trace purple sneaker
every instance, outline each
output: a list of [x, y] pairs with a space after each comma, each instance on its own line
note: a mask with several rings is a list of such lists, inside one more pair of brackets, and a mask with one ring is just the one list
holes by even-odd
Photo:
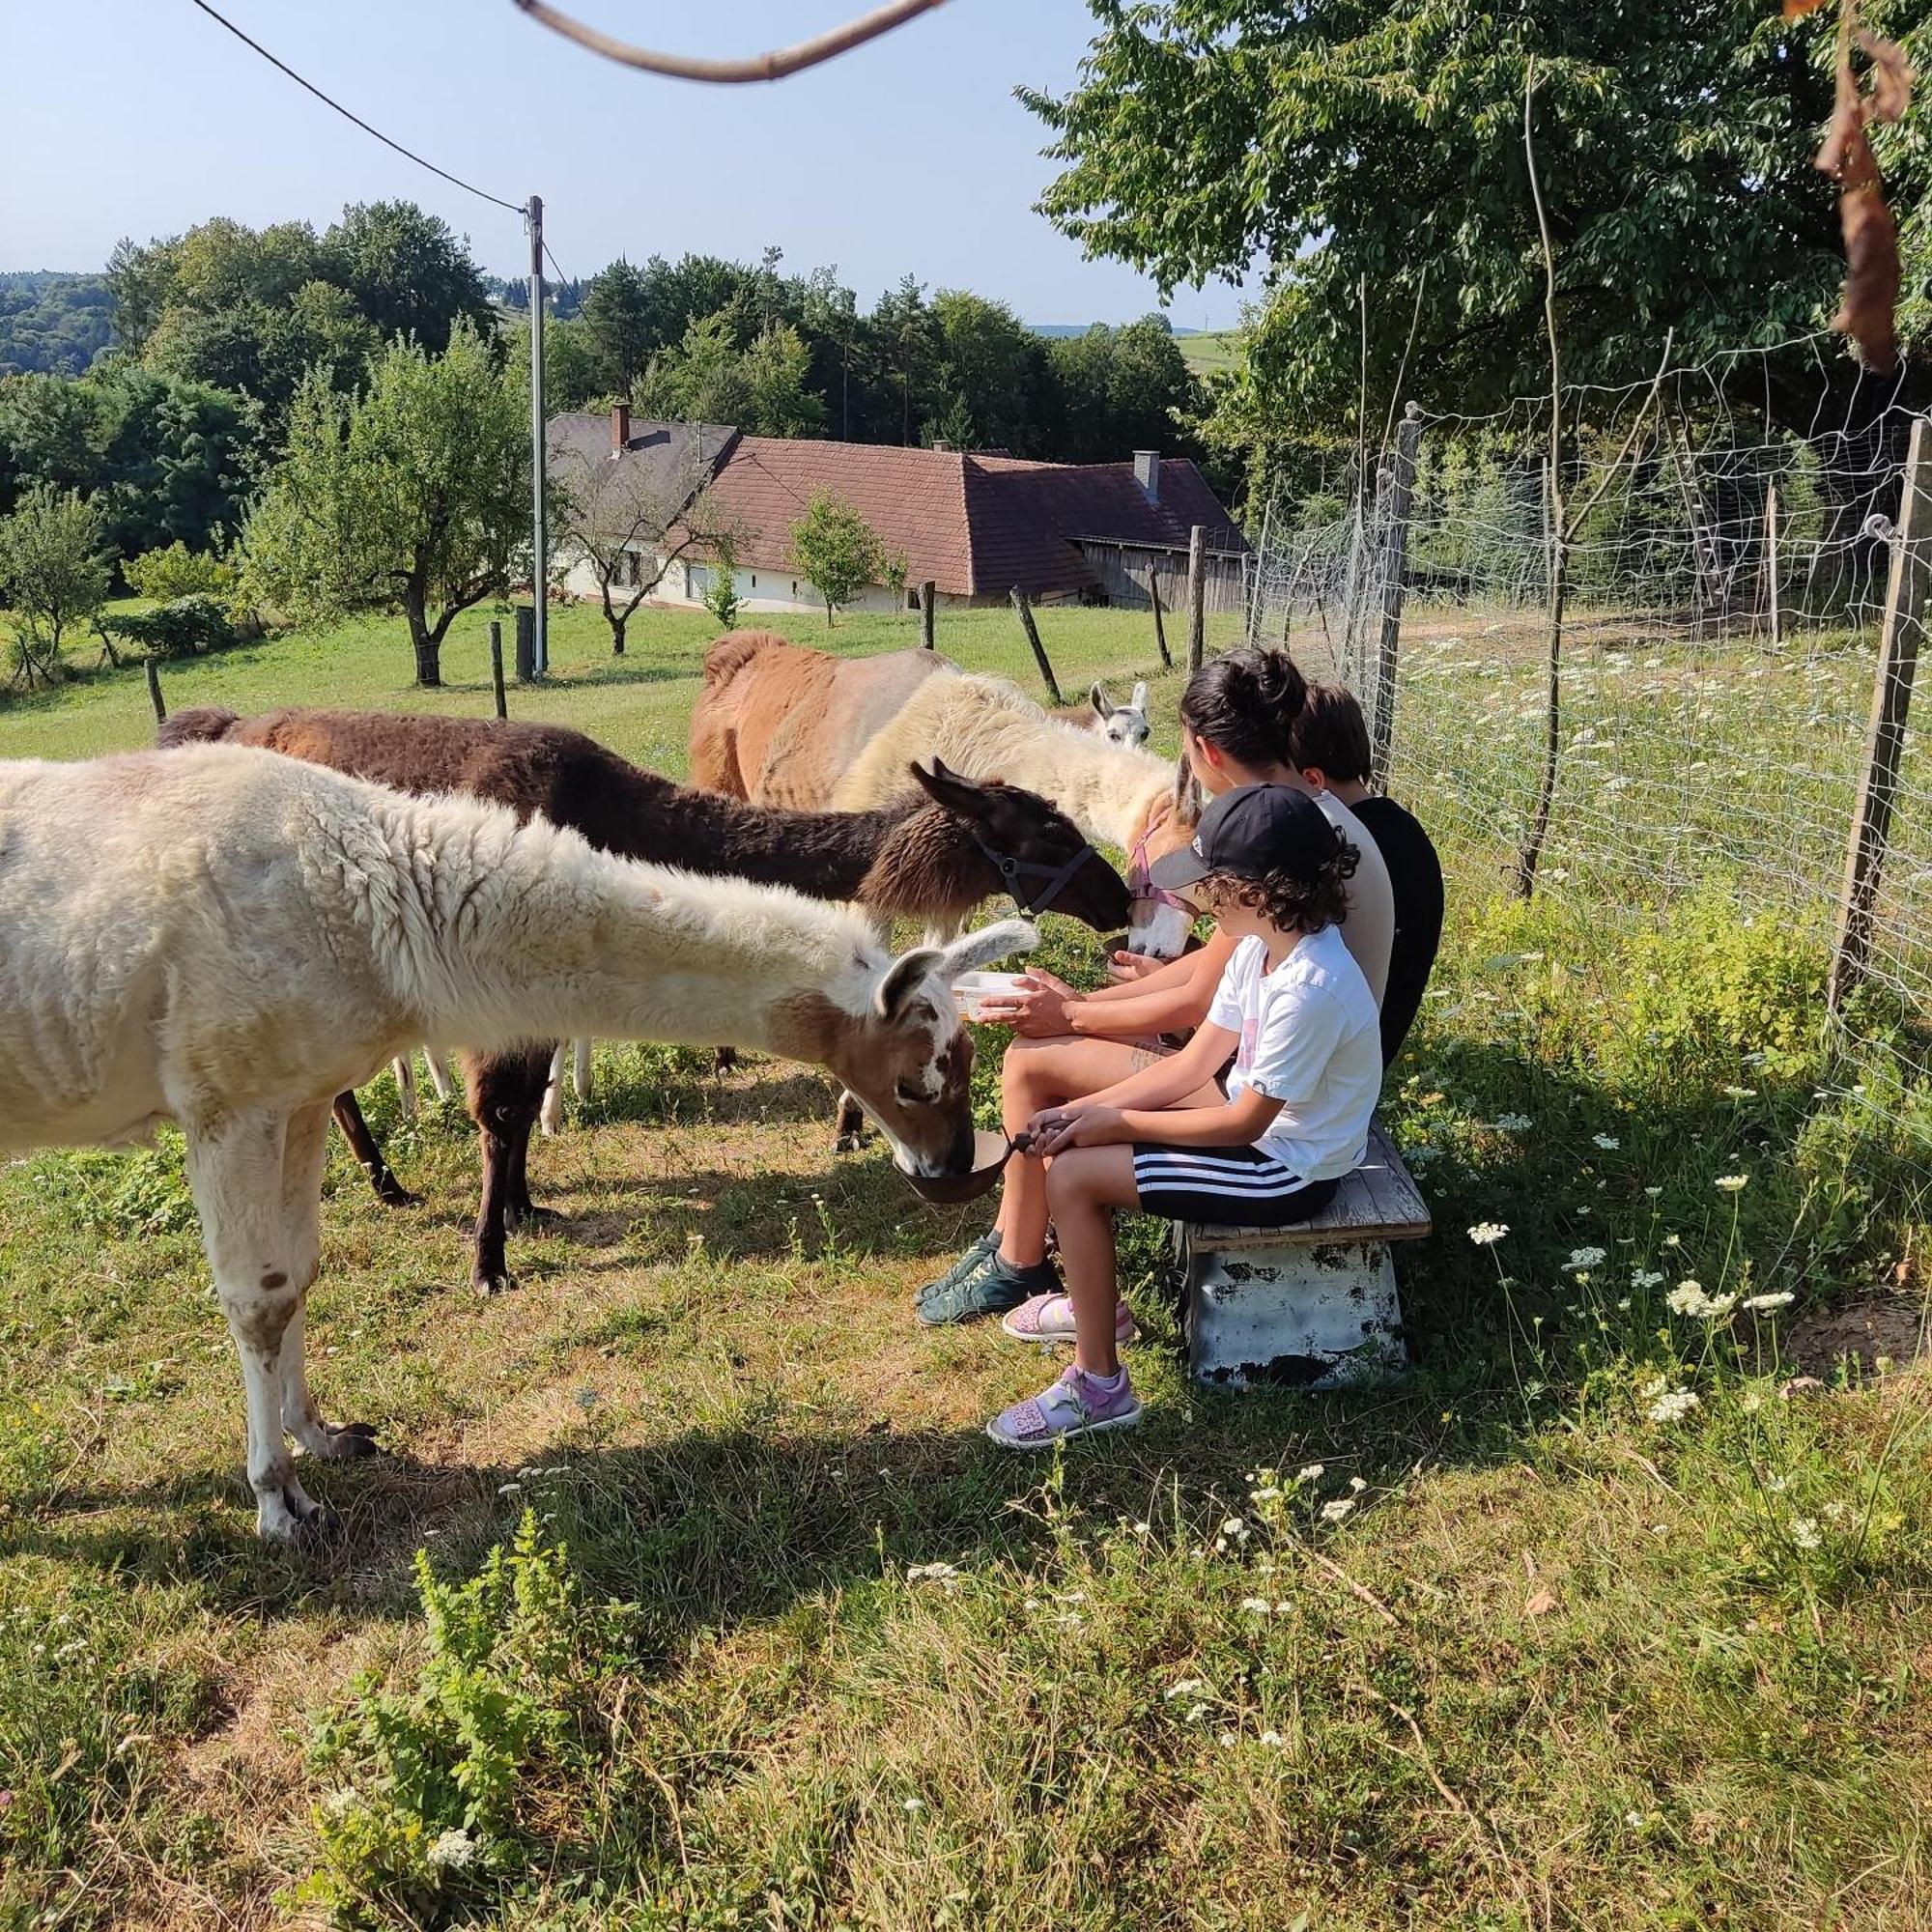
[[[1005, 1316], [1000, 1326], [1008, 1336], [1021, 1341], [1046, 1344], [1070, 1343], [1075, 1339], [1076, 1328], [1069, 1296], [1064, 1293], [1037, 1294]], [[1115, 1323], [1117, 1348], [1127, 1346], [1137, 1338], [1137, 1328], [1124, 1298], [1117, 1302]]]
[[1039, 1395], [1015, 1405], [986, 1424], [989, 1438], [1006, 1448], [1023, 1450], [1047, 1448], [1057, 1441], [1093, 1433], [1134, 1427], [1143, 1409], [1123, 1372], [1118, 1388], [1109, 1390], [1076, 1366], [1068, 1366], [1056, 1382]]

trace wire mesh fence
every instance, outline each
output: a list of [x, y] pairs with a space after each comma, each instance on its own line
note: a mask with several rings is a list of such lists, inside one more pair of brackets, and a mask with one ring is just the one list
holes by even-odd
[[[1550, 740], [1551, 592], [1559, 530], [1577, 518], [1562, 557], [1568, 592], [1557, 658], [1554, 780], [1536, 889], [1582, 895], [1616, 921], [1651, 919], [1688, 894], [1724, 895], [1742, 920], [1783, 919], [1828, 952], [1835, 933], [1868, 743], [1913, 417], [1875, 378], [1847, 382], [1820, 340], [1776, 352], [1750, 352], [1619, 390], [1577, 388], [1564, 392], [1564, 465], [1552, 493], [1548, 395], [1479, 416], [1425, 412], [1408, 491], [1397, 449], [1384, 450], [1349, 505], [1320, 492], [1273, 505], [1248, 613], [1252, 638], [1287, 643], [1308, 670], [1354, 689], [1386, 753], [1387, 784], [1424, 815], [1463, 878], [1521, 888], [1522, 854], [1537, 822]], [[1870, 906], [1859, 998], [1837, 1019], [1865, 1051], [1855, 1075], [1889, 1114], [1932, 1081], [1932, 695], [1920, 692], [1918, 728], [1907, 727]], [[1792, 349], [1817, 358], [1813, 395], [1793, 399]]]

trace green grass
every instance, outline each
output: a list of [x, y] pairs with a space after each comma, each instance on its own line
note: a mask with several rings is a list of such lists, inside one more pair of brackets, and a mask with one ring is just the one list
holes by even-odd
[[[1803, 921], [1741, 921], [1719, 876], [1630, 911], [1613, 874], [1584, 868], [1524, 909], [1494, 883], [1512, 792], [1489, 780], [1408, 782], [1442, 829], [1453, 888], [1445, 959], [1383, 1110], [1431, 1198], [1439, 1232], [1400, 1258], [1415, 1369], [1398, 1387], [1350, 1397], [1197, 1391], [1184, 1379], [1156, 1224], [1125, 1233], [1146, 1426], [1048, 1465], [1002, 1457], [978, 1427], [1046, 1370], [994, 1331], [918, 1331], [908, 1297], [980, 1224], [980, 1211], [920, 1208], [878, 1154], [833, 1161], [825, 1082], [768, 1063], [715, 1080], [700, 1054], [643, 1045], [601, 1048], [598, 1094], [534, 1160], [562, 1230], [515, 1244], [520, 1291], [483, 1305], [465, 1293], [472, 1142], [454, 1107], [400, 1124], [386, 1078], [364, 1097], [421, 1209], [384, 1211], [333, 1151], [309, 1348], [324, 1408], [379, 1423], [394, 1460], [304, 1473], [351, 1524], [342, 1549], [308, 1562], [256, 1547], [242, 1478], [238, 1377], [210, 1298], [177, 1152], [35, 1155], [0, 1175], [0, 1927], [312, 1922], [646, 1928], [966, 1927], [1911, 1926], [1931, 1919], [1932, 1708], [1924, 1694], [1932, 1488], [1926, 1369], [1908, 1365], [1928, 1222], [1924, 1096], [1865, 1107], [1822, 1030], [1822, 955]], [[412, 694], [399, 628], [370, 622], [170, 670], [171, 703], [332, 701], [487, 709], [478, 621], [457, 627], [443, 694]], [[677, 770], [707, 620], [655, 612], [614, 668], [587, 612], [558, 621], [554, 686], [510, 699]], [[81, 755], [149, 735], [139, 674], [105, 675], [0, 711], [0, 754]], [[1146, 625], [1120, 613], [1044, 611], [1040, 625], [1065, 686], [1153, 669]], [[1430, 674], [1412, 695], [1442, 743], [1477, 742], [1499, 679]], [[1884, 1284], [1896, 1365], [1833, 1368], [1826, 1323]], [[962, 662], [1033, 680], [1011, 617], [944, 617], [940, 642]], [[1699, 1321], [1664, 1299], [1687, 1277], [1713, 1294], [1794, 1293], [1790, 1311]], [[841, 649], [899, 643], [905, 628], [855, 618], [833, 634]], [[1091, 973], [1086, 936], [1049, 920], [1053, 960]], [[1820, 1368], [1826, 1391], [1781, 1399], [1796, 1365]], [[1577, 718], [1625, 698], [1586, 677]], [[1650, 1413], [1673, 1390], [1698, 1398], [1677, 1421]], [[1170, 747], [1174, 679], [1154, 680]]]
[[1176, 337], [1187, 366], [1199, 377], [1235, 368], [1238, 359], [1237, 330], [1223, 330]]

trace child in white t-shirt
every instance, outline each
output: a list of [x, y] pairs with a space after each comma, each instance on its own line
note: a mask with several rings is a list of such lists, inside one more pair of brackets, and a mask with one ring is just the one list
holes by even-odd
[[[1112, 1211], [1125, 1207], [1183, 1219], [1255, 1226], [1286, 1226], [1318, 1212], [1363, 1158], [1381, 1076], [1378, 1008], [1339, 929], [1357, 855], [1307, 794], [1287, 786], [1257, 783], [1221, 794], [1204, 812], [1194, 843], [1154, 867], [1153, 881], [1167, 891], [1190, 891], [1239, 944], [1222, 976], [1208, 1017], [1186, 1047], [1082, 1101], [1044, 1110], [1032, 1121], [1026, 1156], [1048, 1162], [1046, 1185], [1067, 1293], [1037, 1296], [1007, 1316], [1002, 1327], [1021, 1339], [1053, 1339], [1074, 1326], [1074, 1362], [1051, 1388], [994, 1418], [987, 1433], [1006, 1447], [1040, 1448], [1066, 1436], [1133, 1425], [1141, 1413], [1117, 1350], [1133, 1332], [1116, 1283]], [[1214, 1078], [1233, 1055], [1224, 1092]]]

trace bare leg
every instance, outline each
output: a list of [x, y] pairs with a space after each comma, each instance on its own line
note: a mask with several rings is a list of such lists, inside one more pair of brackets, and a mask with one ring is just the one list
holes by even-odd
[[[290, 1224], [290, 1207], [305, 1176], [319, 1195], [320, 1152], [328, 1114], [326, 1102], [302, 1111], [309, 1117], [301, 1124], [271, 1109], [244, 1112], [205, 1129], [187, 1121], [187, 1168], [217, 1292], [242, 1365], [247, 1415], [247, 1475], [257, 1502], [258, 1534], [287, 1541], [308, 1528], [320, 1533], [334, 1526], [332, 1516], [319, 1508], [298, 1483], [283, 1434], [285, 1349], [316, 1264], [313, 1232]], [[284, 1176], [284, 1150], [292, 1133], [297, 1141], [298, 1175]], [[317, 1201], [312, 1195], [306, 1208], [312, 1229]], [[298, 1322], [293, 1347], [299, 1350], [301, 1337]]]
[[[1015, 1040], [1002, 1065], [1002, 1122], [1009, 1135], [1018, 1133], [1037, 1111], [1093, 1094], [1164, 1057], [1156, 1051], [1118, 1042], [1068, 1037], [1045, 1040]], [[1000, 1258], [1015, 1266], [1037, 1264], [1044, 1259], [1047, 1226], [1052, 1217], [1047, 1196], [1045, 1164], [1031, 1156], [1018, 1156], [1007, 1163], [1001, 1210], [996, 1225], [1001, 1234]], [[1185, 1108], [1217, 1104], [1223, 1096], [1211, 1083], [1175, 1104]]]
[[438, 1051], [425, 1045], [423, 1051], [432, 1088], [439, 1101], [447, 1101], [455, 1094], [456, 1089]]
[[420, 1198], [403, 1188], [390, 1170], [352, 1091], [346, 1091], [333, 1100], [333, 1117], [357, 1163], [361, 1166], [378, 1199], [389, 1207], [420, 1206]]
[[1086, 1373], [1110, 1378], [1117, 1373], [1116, 1310], [1119, 1295], [1113, 1216], [1115, 1208], [1136, 1208], [1140, 1203], [1134, 1179], [1132, 1148], [1123, 1145], [1073, 1149], [1047, 1162], [1046, 1193], [1060, 1243], [1061, 1259], [1076, 1326], [1075, 1362]]

